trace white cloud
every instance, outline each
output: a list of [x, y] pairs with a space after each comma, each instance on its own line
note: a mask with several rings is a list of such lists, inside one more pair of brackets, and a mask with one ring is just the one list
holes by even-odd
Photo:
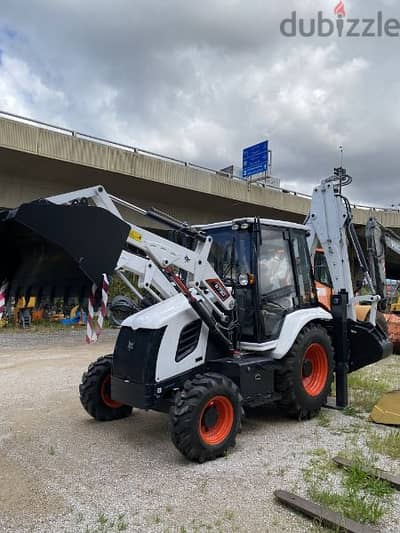
[[51, 89], [44, 84], [39, 75], [31, 71], [28, 65], [20, 59], [3, 54], [0, 72], [0, 108], [18, 114], [31, 114], [33, 109], [46, 107], [48, 110], [46, 114], [52, 109], [54, 110], [65, 107], [66, 102], [66, 98], [62, 91]]

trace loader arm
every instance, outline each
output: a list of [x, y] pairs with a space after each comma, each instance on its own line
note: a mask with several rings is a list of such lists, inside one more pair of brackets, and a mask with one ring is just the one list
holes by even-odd
[[[62, 204], [78, 201], [83, 198], [91, 199], [96, 206], [105, 209], [117, 217], [123, 219], [115, 204], [120, 204], [137, 213], [189, 234], [196, 239], [196, 246], [193, 251], [155, 233], [133, 224], [127, 223], [130, 228], [126, 243], [132, 247], [145, 253], [150, 260], [144, 260], [135, 254], [123, 251], [116, 268], [131, 271], [140, 277], [139, 286], [147, 290], [155, 283], [157, 291], [161, 293], [162, 300], [178, 292], [171, 287], [171, 283], [164, 274], [165, 270], [174, 267], [185, 272], [188, 276], [186, 283], [189, 288], [195, 288], [216, 312], [220, 312], [219, 308], [215, 306], [215, 302], [219, 303], [225, 311], [230, 311], [234, 308], [235, 302], [208, 261], [208, 257], [212, 243], [212, 238], [165, 214], [154, 209], [146, 210], [108, 194], [102, 186], [91, 188], [48, 198], [51, 203]], [[220, 285], [220, 290], [215, 289], [216, 284]]]
[[[231, 325], [235, 300], [208, 261], [213, 238], [155, 209], [145, 210], [108, 194], [102, 186], [96, 186], [21, 205], [18, 209], [3, 212], [0, 216], [0, 230], [3, 240], [7, 245], [7, 261], [3, 261], [0, 271], [1, 279], [8, 282], [8, 296], [43, 294], [43, 286], [49, 286], [48, 295], [53, 296], [78, 295], [82, 298], [87, 295], [93, 283], [100, 287], [102, 275], [116, 272], [138, 298], [142, 296], [126, 277], [124, 272], [132, 272], [139, 277], [138, 287], [148, 292], [155, 301], [163, 301], [182, 292], [210, 329], [229, 344], [229, 340], [219, 330], [219, 324], [226, 330]], [[117, 204], [189, 235], [195, 242], [194, 249], [186, 248], [144, 228], [124, 221], [118, 209]], [[177, 273], [185, 272], [184, 281]]]

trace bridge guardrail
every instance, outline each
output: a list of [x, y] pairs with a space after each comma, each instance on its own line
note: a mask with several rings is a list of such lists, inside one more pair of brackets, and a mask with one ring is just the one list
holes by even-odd
[[[191, 168], [240, 181], [246, 182], [238, 176], [214, 169], [161, 154], [144, 149], [98, 137], [45, 122], [0, 110], [0, 117], [10, 118], [15, 121], [43, 127], [52, 131], [89, 141], [145, 155]], [[378, 212], [400, 212], [400, 209], [361, 205], [351, 203], [351, 207], [353, 208]], [[267, 187], [281, 192], [302, 198], [311, 199], [311, 195], [304, 193], [272, 185], [267, 185]], [[259, 184], [249, 182], [248, 186], [259, 186]]]

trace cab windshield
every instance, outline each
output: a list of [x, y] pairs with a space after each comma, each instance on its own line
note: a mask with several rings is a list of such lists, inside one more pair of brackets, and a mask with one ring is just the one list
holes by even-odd
[[213, 243], [209, 257], [209, 261], [213, 266], [216, 272], [226, 285], [235, 285], [238, 281], [240, 274], [248, 274], [252, 272], [251, 267], [251, 240], [249, 235], [249, 231], [233, 231], [231, 227], [226, 227], [212, 230], [207, 232], [213, 237]]

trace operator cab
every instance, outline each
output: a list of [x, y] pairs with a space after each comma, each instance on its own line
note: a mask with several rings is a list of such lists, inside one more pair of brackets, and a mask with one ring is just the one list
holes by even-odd
[[319, 306], [307, 243], [307, 228], [303, 225], [266, 219], [244, 218], [231, 221], [202, 226], [203, 230], [214, 238], [209, 258], [210, 263], [226, 285], [232, 288], [238, 307], [239, 321], [241, 325], [241, 340], [245, 342], [261, 343], [278, 338], [285, 316], [299, 309]]

